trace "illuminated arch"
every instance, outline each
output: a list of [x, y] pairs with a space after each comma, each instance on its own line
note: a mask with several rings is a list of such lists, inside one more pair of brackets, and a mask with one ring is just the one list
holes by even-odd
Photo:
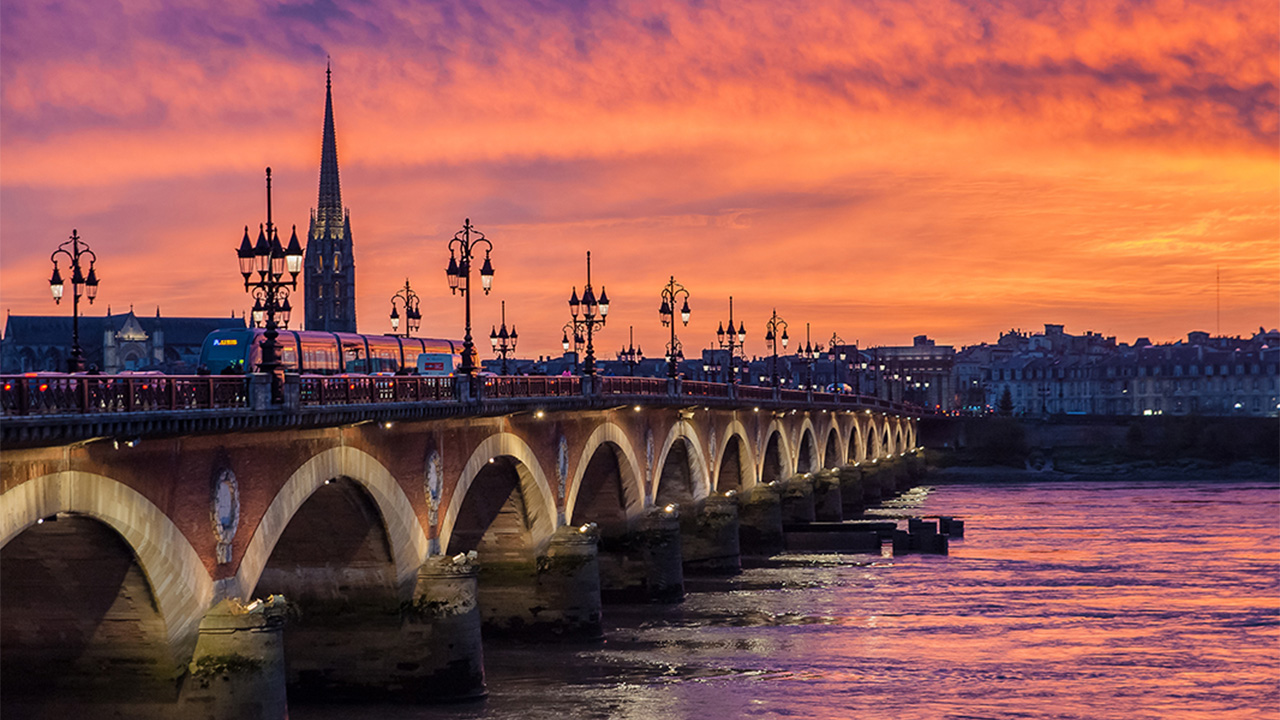
[[645, 495], [639, 461], [630, 440], [623, 429], [613, 422], [605, 422], [596, 428], [586, 442], [576, 467], [572, 482], [570, 496], [566, 498], [564, 514], [565, 518], [572, 518], [580, 489], [589, 462], [600, 447], [606, 445], [613, 445], [617, 450], [618, 466], [626, 503], [625, 511], [628, 520], [643, 514], [645, 503]]
[[557, 524], [555, 497], [540, 463], [530, 446], [519, 436], [505, 432], [491, 435], [479, 444], [464, 467], [450, 498], [449, 505], [441, 522], [438, 547], [448, 548], [459, 511], [474, 480], [491, 458], [506, 456], [516, 460], [515, 467], [520, 479], [519, 486], [531, 524], [530, 529], [536, 549], [541, 549], [553, 534]]
[[804, 446], [804, 439], [807, 433], [809, 438], [810, 456], [810, 473], [822, 469], [822, 451], [817, 448], [817, 433], [810, 417], [806, 416], [801, 423], [796, 445], [796, 452], [795, 464], [793, 468], [794, 472], [799, 472], [800, 457], [799, 452]]
[[[711, 493], [713, 479], [709, 472], [708, 462], [703, 447], [703, 443], [694, 426], [686, 420], [681, 419], [671, 427], [664, 440], [653, 470], [653, 478], [652, 499], [657, 497], [663, 469], [669, 454], [677, 441], [684, 441], [689, 454], [692, 489], [695, 500], [700, 500]], [[722, 454], [721, 450], [717, 455], [717, 462]]]
[[716, 450], [713, 473], [710, 481], [718, 484], [724, 456], [730, 442], [736, 436], [739, 440], [740, 452], [746, 455], [739, 458], [740, 468], [746, 468], [748, 477], [740, 483], [740, 489], [745, 490], [749, 489], [759, 482], [759, 471], [756, 460], [754, 447], [748, 439], [746, 428], [741, 421], [735, 418], [726, 425], [720, 441]]
[[189, 658], [194, 646], [200, 621], [214, 600], [214, 585], [199, 555], [176, 525], [155, 505], [137, 491], [109, 477], [80, 471], [63, 471], [39, 477], [19, 485], [0, 495], [0, 547], [43, 518], [61, 512], [78, 513], [101, 521], [119, 534], [134, 552], [147, 579], [165, 626], [170, 651], [175, 658]]
[[[827, 429], [823, 443], [822, 464], [824, 468], [837, 467], [848, 463], [847, 443], [845, 442], [838, 423], [833, 419]], [[835, 458], [827, 457], [829, 442], [832, 435], [835, 436], [834, 446]]]
[[[769, 442], [775, 432], [779, 435], [779, 443], [780, 463], [783, 475], [780, 479], [785, 480], [795, 473], [794, 453], [789, 442], [784, 424], [778, 419], [774, 417], [763, 435], [764, 440], [760, 450], [759, 463], [763, 463], [766, 456]], [[763, 466], [757, 468], [757, 478], [763, 477]]]
[[427, 537], [408, 498], [388, 469], [373, 456], [355, 448], [343, 446], [326, 450], [313, 457], [296, 470], [278, 492], [255, 529], [236, 575], [237, 594], [246, 599], [253, 592], [271, 554], [287, 526], [299, 509], [325, 481], [341, 477], [351, 478], [365, 490], [379, 510], [396, 569], [397, 583], [402, 593], [412, 588], [418, 572], [428, 553]]

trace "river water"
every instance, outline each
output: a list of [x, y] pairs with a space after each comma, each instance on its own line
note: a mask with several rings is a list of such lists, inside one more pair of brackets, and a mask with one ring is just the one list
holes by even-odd
[[944, 485], [918, 488], [877, 513], [898, 517], [950, 515], [966, 520], [966, 538], [952, 542], [950, 556], [786, 555], [731, 579], [693, 582], [687, 600], [678, 606], [606, 606], [606, 642], [592, 645], [485, 644], [490, 697], [482, 702], [442, 707], [291, 705], [293, 720], [344, 718], [399, 720], [541, 719], [886, 718], [1280, 718], [1280, 487], [1274, 482], [1087, 482]]

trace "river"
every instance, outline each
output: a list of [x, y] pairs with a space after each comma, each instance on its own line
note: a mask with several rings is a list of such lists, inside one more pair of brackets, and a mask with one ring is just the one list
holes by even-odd
[[482, 702], [440, 707], [290, 705], [293, 720], [368, 719], [495, 720], [793, 718], [1124, 718], [1280, 718], [1280, 486], [1271, 482], [1083, 482], [951, 484], [919, 488], [876, 512], [894, 517], [951, 515], [966, 520], [966, 538], [952, 542], [950, 556], [786, 555], [727, 580], [692, 580], [686, 602], [676, 606], [606, 606], [606, 642], [597, 645], [485, 644], [490, 697]]

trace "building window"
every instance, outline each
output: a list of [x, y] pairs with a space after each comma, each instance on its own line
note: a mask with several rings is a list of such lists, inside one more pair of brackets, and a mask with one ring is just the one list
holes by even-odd
[[334, 258], [334, 273], [341, 273], [341, 253], [335, 253]]

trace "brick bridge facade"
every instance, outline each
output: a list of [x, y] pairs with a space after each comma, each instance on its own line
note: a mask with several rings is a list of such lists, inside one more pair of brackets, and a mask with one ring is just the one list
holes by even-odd
[[788, 497], [808, 498], [800, 519], [822, 516], [824, 497], [834, 497], [835, 516], [859, 503], [895, 482], [892, 469], [913, 461], [918, 419], [880, 408], [820, 408], [799, 403], [615, 396], [590, 402], [530, 400], [434, 417], [419, 410], [349, 407], [299, 423], [202, 424], [199, 432], [173, 433], [175, 425], [149, 420], [151, 432], [88, 437], [69, 442], [30, 441], [6, 449], [0, 465], [0, 559], [6, 704], [15, 709], [92, 701], [138, 717], [284, 717], [286, 687], [341, 697], [395, 695], [414, 700], [475, 695], [484, 691], [480, 632], [586, 637], [600, 632], [601, 598], [679, 601], [686, 572], [735, 572], [740, 554], [778, 551]]

